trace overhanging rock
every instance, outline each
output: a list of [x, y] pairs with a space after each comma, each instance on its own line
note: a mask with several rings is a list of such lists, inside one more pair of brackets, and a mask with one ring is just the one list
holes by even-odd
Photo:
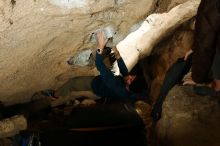
[[83, 7], [87, 5], [88, 4], [88, 0], [49, 0], [50, 3], [56, 5], [57, 6], [69, 8], [72, 8], [77, 7], [75, 8], [79, 7]]
[[[168, 12], [166, 13], [157, 14], [153, 14], [147, 17], [140, 27], [135, 31], [131, 33], [123, 40], [117, 44], [117, 47], [129, 70], [131, 70], [140, 58], [145, 57], [150, 55], [152, 50], [157, 43], [176, 28], [196, 15], [197, 9], [200, 2], [200, 0], [190, 0], [186, 2], [175, 7]], [[117, 68], [116, 65], [115, 68]]]

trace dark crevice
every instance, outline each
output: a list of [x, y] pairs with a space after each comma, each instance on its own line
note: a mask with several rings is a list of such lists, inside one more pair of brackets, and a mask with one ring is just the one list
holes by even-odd
[[15, 0], [11, 0], [12, 9], [14, 9], [15, 4], [16, 6], [16, 1]]
[[13, 20], [9, 18], [8, 20], [10, 25], [13, 25]]

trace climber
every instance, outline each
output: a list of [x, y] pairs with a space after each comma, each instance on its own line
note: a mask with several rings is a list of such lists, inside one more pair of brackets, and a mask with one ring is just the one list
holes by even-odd
[[114, 76], [114, 74], [107, 68], [103, 62], [103, 58], [102, 55], [104, 51], [104, 48], [107, 42], [102, 32], [98, 32], [97, 36], [98, 48], [96, 55], [96, 66], [100, 73], [101, 74], [93, 79], [92, 83], [92, 87], [95, 94], [102, 97], [106, 97], [112, 100], [125, 100], [129, 99], [133, 100], [138, 99], [147, 99], [148, 95], [147, 94], [147, 89], [142, 91], [143, 92], [135, 93], [130, 90], [130, 88], [131, 84], [138, 78], [137, 73], [137, 68], [133, 68], [128, 74], [128, 70], [123, 60], [120, 55], [120, 54], [116, 47], [112, 48], [112, 49], [115, 54], [115, 57], [117, 61], [119, 68], [120, 72], [123, 76], [123, 78], [120, 76]]
[[[123, 76], [115, 76], [109, 68], [107, 68], [103, 61], [104, 56], [109, 53], [110, 53], [109, 48], [105, 47], [107, 40], [106, 40], [103, 32], [98, 32], [97, 35], [98, 48], [96, 54], [96, 66], [101, 75], [95, 76], [86, 76], [76, 77], [71, 79], [53, 93], [53, 92], [47, 94], [52, 97], [69, 97], [73, 98], [74, 97], [78, 97], [87, 96], [96, 99], [100, 99], [98, 98], [104, 99], [108, 101], [116, 101], [135, 100], [139, 99], [140, 100], [147, 100], [148, 98], [147, 86], [142, 77], [138, 67], [134, 67], [128, 74], [128, 70], [116, 47], [112, 48], [113, 55], [117, 61], [119, 68], [120, 72]], [[141, 85], [136, 85], [140, 83], [141, 81]]]

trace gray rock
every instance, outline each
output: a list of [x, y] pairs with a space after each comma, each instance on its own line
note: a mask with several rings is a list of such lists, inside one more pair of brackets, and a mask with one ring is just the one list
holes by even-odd
[[92, 50], [88, 49], [86, 50], [85, 50], [81, 52], [75, 56], [71, 57], [68, 61], [68, 64], [71, 65], [77, 65], [82, 67], [87, 66], [93, 65], [92, 64], [92, 63], [94, 60], [93, 53], [92, 55]]

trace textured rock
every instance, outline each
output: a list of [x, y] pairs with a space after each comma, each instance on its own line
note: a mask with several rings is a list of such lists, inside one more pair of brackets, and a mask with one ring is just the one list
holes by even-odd
[[166, 98], [165, 102], [163, 106], [162, 118], [157, 125], [157, 133], [158, 139], [157, 139], [159, 146], [193, 146], [197, 145], [202, 146], [218, 146], [220, 142], [220, 137], [219, 133], [220, 129], [220, 112], [219, 99], [215, 98], [208, 97], [195, 95], [193, 91], [192, 87], [175, 86], [169, 93]]
[[17, 115], [16, 116], [6, 119], [0, 121], [0, 138], [8, 137], [13, 136], [16, 134], [17, 134], [22, 130], [26, 130], [27, 126], [27, 120], [23, 117], [25, 116]]
[[19, 102], [28, 100], [33, 93], [40, 90], [50, 88], [54, 89], [61, 85], [67, 78], [79, 75], [86, 75], [97, 74], [94, 68], [71, 66], [67, 65], [67, 60], [72, 56], [87, 48], [96, 48], [96, 44], [90, 42], [91, 33], [100, 28], [111, 25], [117, 32], [117, 40], [114, 40], [115, 44], [123, 38], [125, 37], [130, 27], [141, 20], [153, 10], [155, 2], [154, 0], [79, 0], [75, 1], [71, 0], [29, 0], [31, 1], [22, 0], [16, 1], [4, 0], [0, 0], [0, 79], [1, 83], [0, 88], [0, 100], [6, 103]]
[[156, 5], [157, 5], [158, 8], [157, 8], [156, 12], [159, 13], [168, 11], [177, 5], [181, 4], [189, 0], [158, 0]]
[[148, 103], [141, 101], [137, 101], [135, 104], [135, 109], [138, 114], [142, 119], [146, 126], [146, 128], [148, 128], [152, 127], [152, 119], [150, 115], [151, 113], [151, 109], [152, 109], [150, 105]]
[[156, 14], [152, 14], [147, 17], [140, 27], [135, 31], [131, 33], [124, 39], [117, 44], [117, 47], [128, 68], [128, 70], [131, 70], [135, 65], [138, 61], [139, 58], [142, 58], [150, 55], [155, 45], [158, 43], [169, 34], [179, 26], [196, 15], [197, 9], [200, 2], [200, 0], [190, 0], [173, 8], [168, 12], [166, 13]]

